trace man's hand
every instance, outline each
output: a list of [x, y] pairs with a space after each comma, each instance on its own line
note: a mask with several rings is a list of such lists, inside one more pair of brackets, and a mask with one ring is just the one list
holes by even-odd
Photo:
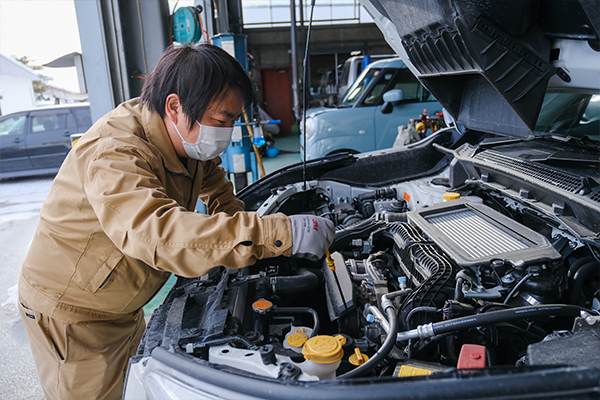
[[322, 257], [332, 244], [335, 238], [335, 226], [332, 221], [321, 217], [309, 215], [290, 215], [292, 234], [292, 256], [306, 258], [312, 261], [317, 261]]

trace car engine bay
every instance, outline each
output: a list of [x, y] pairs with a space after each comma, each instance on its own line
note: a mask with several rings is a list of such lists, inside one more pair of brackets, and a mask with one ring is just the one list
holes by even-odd
[[425, 376], [494, 367], [524, 369], [542, 366], [600, 366], [600, 266], [597, 234], [600, 222], [600, 193], [597, 167], [587, 177], [513, 155], [511, 144], [488, 146], [462, 144], [450, 149], [436, 143], [426, 144], [452, 159], [434, 175], [376, 187], [355, 186], [338, 180], [317, 179], [281, 185], [254, 206], [261, 215], [276, 213], [316, 215], [329, 218], [337, 225], [331, 256], [317, 262], [285, 257], [261, 260], [242, 270], [218, 268], [200, 279], [179, 279], [164, 305], [153, 315], [138, 354], [147, 356], [157, 346], [220, 370], [284, 382], [337, 380], [364, 377], [375, 379]]

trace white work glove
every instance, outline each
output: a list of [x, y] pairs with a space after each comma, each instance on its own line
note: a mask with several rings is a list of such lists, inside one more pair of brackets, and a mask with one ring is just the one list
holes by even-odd
[[316, 261], [322, 258], [333, 242], [335, 238], [335, 225], [328, 219], [316, 216], [308, 215], [290, 215], [292, 234], [292, 256], [306, 258], [312, 261]]

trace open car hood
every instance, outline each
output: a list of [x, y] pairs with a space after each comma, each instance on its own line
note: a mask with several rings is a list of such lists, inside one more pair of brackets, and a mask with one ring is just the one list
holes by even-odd
[[599, 47], [600, 23], [599, 2], [584, 0], [549, 0], [545, 1], [525, 0], [484, 1], [468, 0], [360, 0], [381, 30], [389, 44], [407, 64], [412, 71], [459, 123], [470, 129], [523, 138], [530, 137], [547, 90], [597, 89], [600, 85], [600, 58]]

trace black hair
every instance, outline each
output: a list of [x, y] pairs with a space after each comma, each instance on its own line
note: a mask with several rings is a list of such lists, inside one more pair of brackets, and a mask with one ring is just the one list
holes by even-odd
[[166, 98], [173, 93], [178, 95], [185, 115], [189, 118], [191, 129], [196, 119], [201, 120], [204, 114], [211, 103], [224, 97], [232, 89], [239, 89], [244, 99], [244, 104], [247, 110], [252, 101], [252, 85], [248, 76], [239, 62], [224, 50], [216, 46], [208, 44], [199, 44], [195, 45], [185, 45], [171, 46], [164, 52], [153, 71], [146, 79], [140, 97], [140, 102], [150, 109], [155, 111], [164, 119]]

